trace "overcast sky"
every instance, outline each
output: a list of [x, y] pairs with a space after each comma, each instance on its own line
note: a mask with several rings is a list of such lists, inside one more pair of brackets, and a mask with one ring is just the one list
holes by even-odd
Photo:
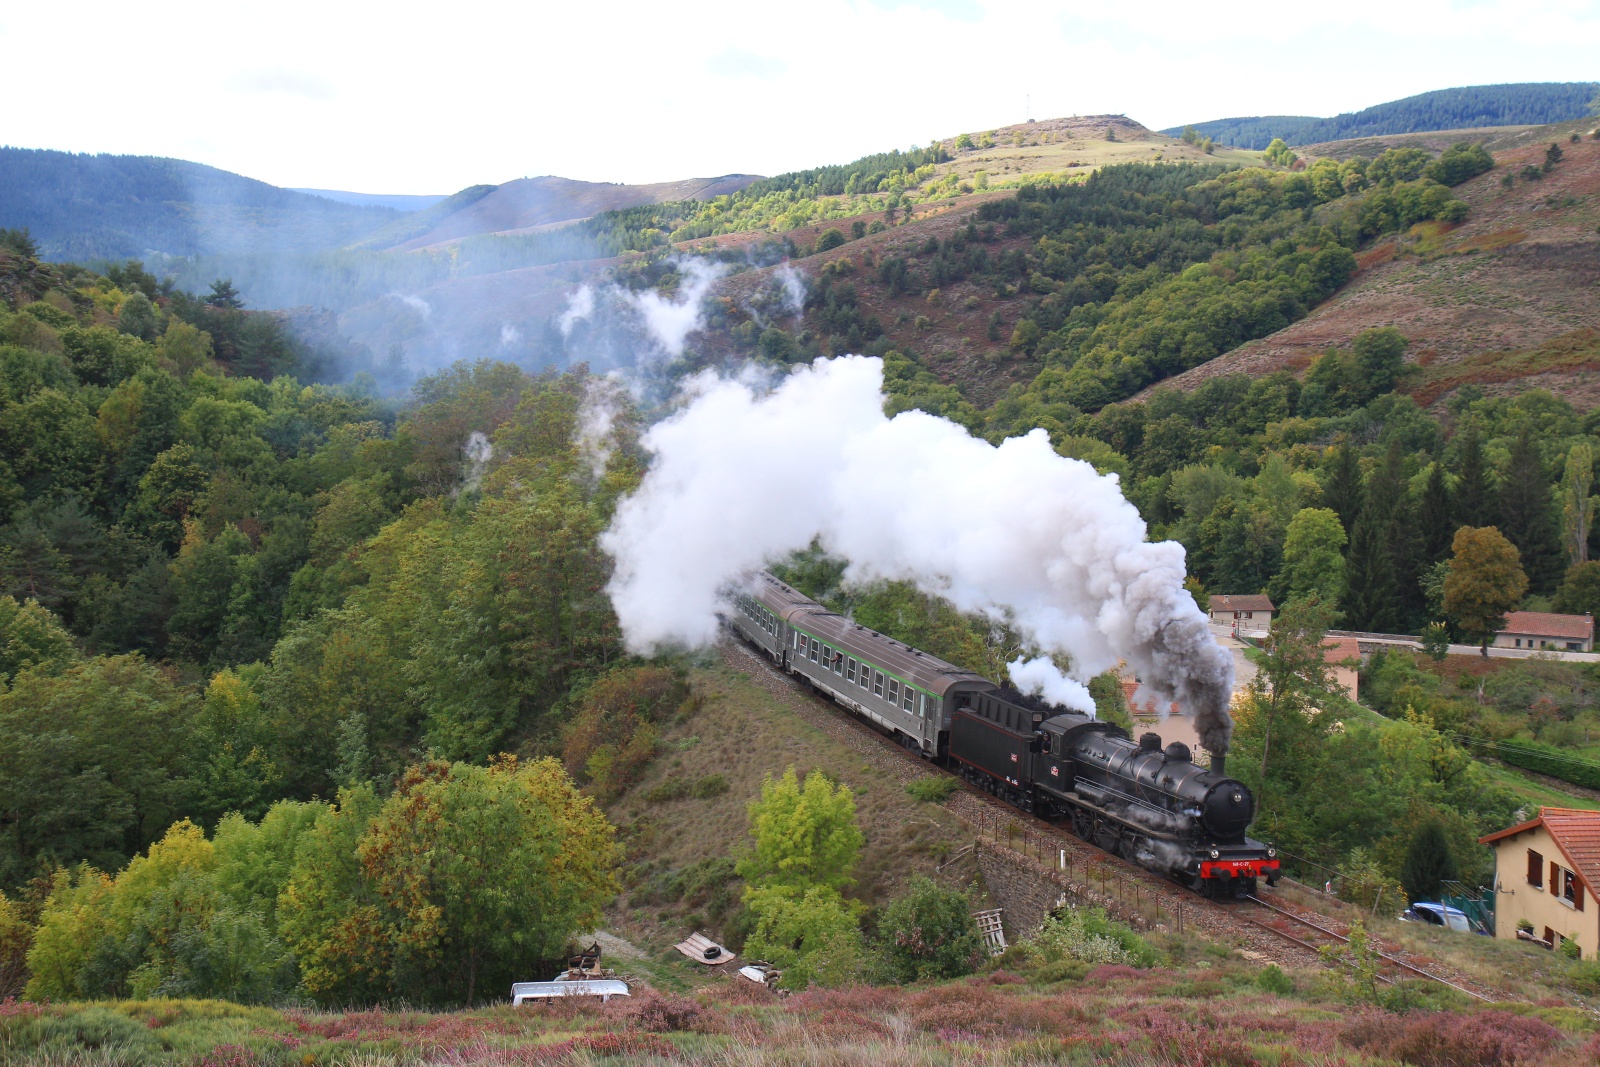
[[0, 42], [11, 99], [0, 121], [0, 144], [79, 151], [163, 155], [198, 161], [282, 185], [390, 193], [447, 193], [468, 185], [549, 173], [597, 181], [646, 182], [737, 172], [775, 173], [1023, 120], [1029, 95], [1033, 118], [1115, 112], [1156, 127], [1253, 113], [1330, 115], [1437, 88], [1495, 82], [1600, 80], [1600, 0], [1343, 0], [1339, 2], [1146, 0], [1046, 3], [987, 0], [807, 0], [803, 3], [702, 2], [346, 3], [337, 0], [27, 3], [0, 3]]

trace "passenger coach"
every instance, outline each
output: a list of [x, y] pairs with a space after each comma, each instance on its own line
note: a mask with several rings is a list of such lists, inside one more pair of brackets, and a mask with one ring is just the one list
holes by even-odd
[[953, 714], [963, 693], [991, 692], [999, 688], [987, 679], [873, 631], [827, 609], [771, 575], [764, 573], [754, 576], [749, 587], [732, 598], [736, 609], [730, 621], [737, 631], [787, 672], [802, 677], [840, 704], [873, 721], [903, 744], [933, 759], [947, 755]]

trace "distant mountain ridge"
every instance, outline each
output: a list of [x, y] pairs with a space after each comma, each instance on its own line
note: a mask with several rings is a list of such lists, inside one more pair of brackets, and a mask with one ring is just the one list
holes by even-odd
[[681, 200], [706, 199], [737, 191], [761, 179], [758, 175], [738, 174], [643, 185], [584, 182], [555, 176], [524, 178], [491, 187], [472, 187], [488, 191], [470, 198], [446, 215], [435, 214], [437, 221], [426, 231], [407, 226], [410, 233], [391, 244], [383, 244], [377, 235], [366, 243], [368, 247], [410, 251], [485, 234], [518, 234], [615, 210], [647, 204]]
[[308, 252], [345, 244], [397, 217], [391, 208], [347, 204], [287, 189], [202, 164], [162, 157], [81, 154], [0, 146], [0, 226], [28, 228], [45, 256], [55, 260], [142, 257], [151, 252], [182, 256], [252, 252]]
[[310, 188], [294, 188], [290, 191], [312, 195], [342, 203], [364, 206], [386, 207], [403, 212], [415, 212], [447, 199], [449, 194], [373, 194], [347, 191]]
[[[1566, 83], [1514, 83], [1453, 88], [1424, 93], [1330, 118], [1306, 116], [1263, 116], [1230, 118], [1190, 124], [1201, 134], [1218, 143], [1257, 150], [1266, 148], [1275, 136], [1294, 146], [1363, 137], [1453, 129], [1549, 124], [1582, 118], [1589, 113], [1600, 93], [1600, 82]], [[1183, 125], [1162, 131], [1173, 136], [1183, 133]]]
[[347, 249], [408, 252], [487, 235], [518, 235], [620, 209], [674, 200], [703, 199], [741, 190], [762, 176], [741, 174], [639, 185], [586, 182], [552, 176], [519, 179], [502, 185], [475, 185], [448, 196], [406, 196], [309, 189], [286, 189], [210, 166], [166, 157], [77, 154], [53, 150], [0, 147], [0, 226], [29, 229], [46, 259], [74, 260], [245, 255], [312, 254]]

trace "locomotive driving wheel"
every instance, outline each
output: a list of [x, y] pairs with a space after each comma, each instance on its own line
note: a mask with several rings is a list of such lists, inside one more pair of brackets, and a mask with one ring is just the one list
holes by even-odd
[[1085, 841], [1091, 841], [1093, 833], [1093, 820], [1087, 813], [1075, 807], [1072, 811], [1072, 825], [1074, 833], [1081, 839]]

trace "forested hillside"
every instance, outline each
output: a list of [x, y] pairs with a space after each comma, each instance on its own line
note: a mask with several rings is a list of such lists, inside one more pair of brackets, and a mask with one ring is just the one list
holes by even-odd
[[348, 204], [285, 189], [200, 164], [155, 157], [95, 155], [0, 147], [0, 225], [29, 230], [46, 258], [60, 260], [146, 258], [153, 252], [184, 256], [236, 253], [305, 253], [343, 246], [398, 215], [391, 208]]
[[1229, 169], [1219, 164], [1131, 164], [1105, 168], [1084, 180], [1028, 183], [1015, 194], [883, 233], [855, 226], [817, 233], [814, 256], [803, 261], [814, 276], [803, 321], [791, 328], [744, 313], [763, 280], [759, 271], [734, 277], [725, 284], [727, 330], [713, 330], [710, 345], [731, 352], [791, 360], [858, 350], [878, 354], [892, 349], [912, 356], [922, 369], [919, 402], [953, 413], [963, 401], [989, 405], [1003, 395], [1023, 425], [1059, 404], [1089, 412], [1295, 322], [1347, 281], [1357, 268], [1355, 254], [1376, 236], [1435, 219], [1451, 223], [1465, 217], [1466, 207], [1449, 188], [1494, 163], [1483, 150], [1463, 146], [1435, 159], [1417, 150], [1382, 153], [1376, 160], [1320, 161], [1302, 172], [1281, 167]]
[[[1433, 91], [1325, 119], [1305, 116], [1262, 116], [1213, 120], [1191, 124], [1193, 129], [1220, 144], [1263, 150], [1277, 137], [1294, 146], [1377, 135], [1519, 125], [1539, 125], [1562, 122], [1596, 113], [1600, 82], [1522, 83], [1465, 87]], [[1177, 135], [1185, 128], [1177, 127], [1163, 132]]]

